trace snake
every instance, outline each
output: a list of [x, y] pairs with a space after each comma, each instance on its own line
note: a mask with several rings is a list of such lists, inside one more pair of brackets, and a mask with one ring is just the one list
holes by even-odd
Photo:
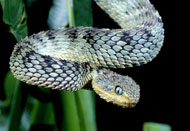
[[135, 106], [139, 102], [140, 96], [140, 86], [130, 77], [126, 75], [122, 75], [112, 70], [117, 69], [124, 69], [136, 66], [141, 66], [153, 60], [159, 53], [164, 41], [164, 31], [162, 19], [158, 12], [149, 0], [94, 0], [98, 6], [99, 6], [122, 28], [118, 29], [99, 28], [91, 27], [63, 27], [58, 29], [43, 31], [26, 37], [18, 42], [14, 47], [9, 63], [12, 74], [19, 80], [32, 85], [41, 86], [47, 88], [69, 91], [75, 91], [85, 87], [90, 82], [92, 86], [91, 89], [95, 91], [100, 97], [106, 101], [125, 108], [130, 108]]

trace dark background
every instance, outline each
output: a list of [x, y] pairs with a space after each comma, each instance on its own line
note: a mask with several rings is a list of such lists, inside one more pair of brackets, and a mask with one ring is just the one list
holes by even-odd
[[[178, 21], [182, 22], [177, 17], [183, 17], [179, 13], [176, 7], [180, 7], [177, 2], [167, 3], [163, 0], [151, 0], [155, 7], [159, 12], [162, 17], [164, 23], [165, 33], [165, 38], [164, 45], [161, 50], [158, 56], [151, 62], [147, 64], [140, 67], [136, 67], [123, 70], [117, 70], [118, 73], [120, 73], [131, 76], [141, 87], [141, 97], [139, 102], [135, 108], [131, 109], [123, 109], [112, 104], [108, 103], [96, 96], [96, 110], [97, 122], [98, 130], [103, 131], [110, 129], [120, 131], [118, 130], [138, 131], [142, 130], [142, 126], [144, 122], [149, 122], [149, 121], [161, 123], [165, 123], [171, 125], [173, 131], [182, 131], [185, 126], [180, 124], [181, 121], [185, 121], [185, 109], [187, 105], [183, 104], [186, 98], [184, 94], [188, 87], [184, 84], [186, 80], [181, 80], [187, 76], [181, 74], [183, 73], [187, 75], [187, 71], [183, 72], [182, 70], [184, 67], [185, 62], [183, 61], [181, 56], [183, 52], [181, 48], [181, 44], [185, 44], [180, 36], [181, 32], [178, 30], [181, 25]], [[10, 55], [16, 42], [13, 36], [8, 31], [9, 27], [2, 22], [2, 10], [0, 10], [0, 50], [1, 61], [0, 76], [0, 99], [5, 99], [3, 91], [3, 83], [4, 77], [6, 73], [9, 69], [9, 64], [8, 64]], [[47, 13], [51, 5], [51, 1], [47, 0], [40, 0], [29, 10], [27, 10], [28, 16], [29, 34], [43, 30], [49, 29], [46, 23], [48, 14]], [[110, 18], [93, 2], [93, 8], [94, 26], [101, 28], [116, 28], [119, 26]]]

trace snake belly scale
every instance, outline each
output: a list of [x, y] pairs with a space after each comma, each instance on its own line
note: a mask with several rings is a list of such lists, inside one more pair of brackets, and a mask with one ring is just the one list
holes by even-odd
[[43, 31], [25, 38], [16, 44], [10, 58], [10, 68], [14, 76], [18, 79], [29, 84], [41, 86], [48, 88], [75, 91], [84, 87], [90, 80], [92, 83], [92, 88], [99, 96], [107, 101], [125, 108], [129, 107], [133, 107], [138, 103], [140, 96], [140, 90], [139, 86], [132, 78], [118, 74], [110, 70], [113, 68], [126, 68], [145, 64], [157, 56], [162, 46], [164, 38], [164, 32], [162, 20], [158, 12], [148, 0], [95, 0], [96, 3], [112, 18], [120, 25], [122, 29], [101, 29], [89, 27], [62, 28], [54, 30]]

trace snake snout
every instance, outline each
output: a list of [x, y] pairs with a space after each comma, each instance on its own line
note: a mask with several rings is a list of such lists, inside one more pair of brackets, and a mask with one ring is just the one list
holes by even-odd
[[138, 103], [140, 96], [140, 88], [132, 78], [118, 74], [109, 70], [103, 70], [99, 72], [93, 80], [92, 83], [93, 88], [97, 94], [108, 102], [112, 102], [112, 103], [122, 107], [125, 108], [129, 108], [133, 107]]

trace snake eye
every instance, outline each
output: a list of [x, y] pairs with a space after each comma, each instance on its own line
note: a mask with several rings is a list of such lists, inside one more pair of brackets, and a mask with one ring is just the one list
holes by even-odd
[[119, 95], [122, 95], [123, 91], [121, 87], [117, 85], [115, 88], [115, 93]]

